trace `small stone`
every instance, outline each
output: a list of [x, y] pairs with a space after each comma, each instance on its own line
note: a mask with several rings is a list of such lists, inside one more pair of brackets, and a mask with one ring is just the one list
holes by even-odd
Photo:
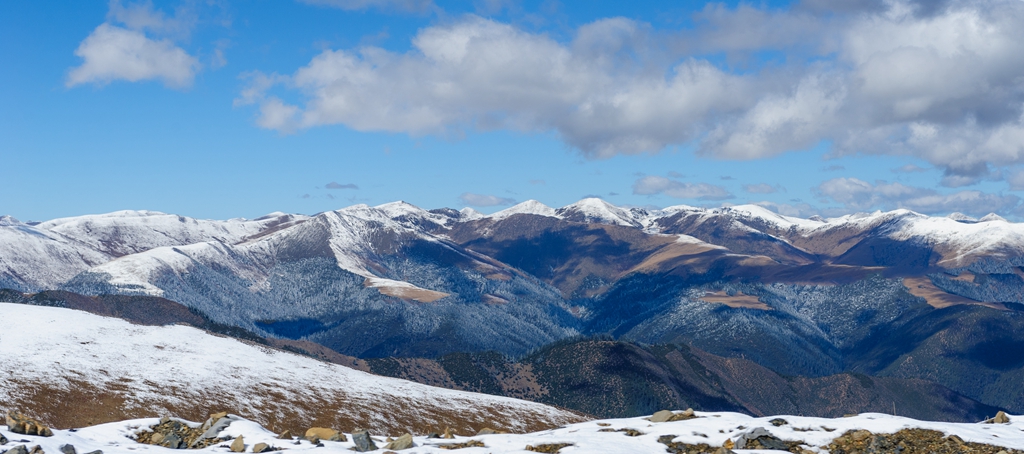
[[446, 439], [454, 439], [455, 437], [450, 428], [446, 427], [443, 434], [441, 438]]
[[1, 434], [0, 435], [0, 445], [3, 445], [8, 443], [8, 439]]
[[211, 414], [210, 413], [209, 419], [215, 422], [220, 419], [225, 417], [229, 414], [226, 412], [219, 412]]
[[243, 436], [238, 436], [240, 437], [235, 438], [230, 445], [231, 452], [240, 453], [245, 452], [245, 446]]
[[361, 429], [352, 432], [352, 440], [355, 444], [355, 450], [361, 452], [373, 451], [378, 449], [367, 431]]
[[305, 434], [305, 439], [311, 439], [315, 437], [320, 440], [335, 441], [347, 441], [347, 437], [336, 430], [328, 428], [314, 427], [307, 430]]
[[92, 451], [84, 454], [104, 454], [102, 450], [96, 450]]
[[54, 436], [52, 431], [49, 427], [41, 426], [37, 428], [37, 434], [40, 436], [46, 437], [50, 437]]
[[35, 446], [34, 446], [29, 450], [29, 454], [45, 454], [44, 450], [38, 445], [37, 445]]
[[157, 445], [161, 444], [164, 440], [165, 436], [161, 433], [157, 432], [150, 437], [150, 444], [154, 444]]
[[293, 438], [293, 436], [290, 431], [286, 429], [276, 437], [279, 439], [286, 440], [289, 440]]
[[158, 424], [161, 425], [163, 425], [168, 423], [171, 421], [169, 417], [167, 416], [165, 416], [160, 419]]
[[781, 426], [789, 424], [787, 423], [789, 422], [784, 419], [780, 418], [777, 418], [770, 420], [769, 423], [776, 427], [780, 427]]
[[426, 438], [440, 438], [440, 434], [436, 432], [431, 432], [426, 435]]
[[266, 451], [270, 450], [270, 446], [266, 443], [261, 442], [254, 445], [252, 449], [253, 454], [254, 453], [262, 453]]
[[384, 447], [386, 449], [393, 450], [397, 451], [411, 448], [415, 446], [412, 435], [407, 433], [392, 441]]
[[28, 449], [23, 445], [17, 445], [10, 449], [11, 450], [6, 451], [6, 454], [28, 454]]
[[730, 439], [728, 439], [723, 443], [723, 447], [730, 450], [735, 447], [735, 443]]
[[732, 450], [723, 446], [717, 449], [714, 454], [736, 454]]
[[662, 410], [653, 414], [649, 419], [649, 421], [657, 423], [668, 422], [670, 418], [674, 416], [673, 412], [669, 410]]
[[947, 437], [949, 440], [954, 442], [958, 444], [958, 445], [962, 445], [964, 444], [964, 440], [960, 437], [954, 434]]

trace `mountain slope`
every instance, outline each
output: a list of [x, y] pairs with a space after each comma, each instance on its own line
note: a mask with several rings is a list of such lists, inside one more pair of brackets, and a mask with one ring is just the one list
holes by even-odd
[[262, 424], [299, 433], [312, 424], [346, 428], [364, 427], [379, 432], [436, 430], [447, 425], [464, 433], [485, 425], [516, 432], [539, 430], [582, 420], [575, 414], [543, 405], [513, 399], [441, 389], [372, 375], [341, 366], [212, 335], [187, 326], [143, 326], [67, 309], [0, 303], [0, 317], [5, 327], [0, 338], [0, 408], [32, 408], [36, 415], [58, 427], [71, 427], [123, 419], [170, 414], [199, 419], [212, 410], [223, 409], [252, 418]]

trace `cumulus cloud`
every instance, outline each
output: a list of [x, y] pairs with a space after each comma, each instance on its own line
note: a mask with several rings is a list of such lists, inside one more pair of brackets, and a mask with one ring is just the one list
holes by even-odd
[[186, 36], [194, 23], [194, 18], [184, 9], [173, 17], [168, 17], [161, 12], [154, 10], [150, 2], [124, 5], [119, 0], [111, 0], [107, 22], [100, 25], [80, 43], [74, 54], [83, 60], [82, 64], [70, 70], [65, 81], [67, 87], [90, 83], [103, 85], [118, 80], [133, 82], [159, 80], [166, 86], [174, 88], [185, 88], [192, 85], [196, 73], [200, 68], [199, 60], [167, 38], [158, 39], [146, 33], [157, 36]]
[[359, 187], [355, 184], [350, 183], [342, 184], [333, 181], [325, 185], [325, 188], [330, 189], [359, 189]]
[[703, 200], [708, 201], [719, 201], [734, 198], [733, 194], [721, 186], [704, 183], [694, 183], [682, 182], [659, 176], [647, 176], [639, 179], [633, 184], [633, 194], [642, 195], [650, 195], [663, 194], [674, 198]]
[[387, 11], [418, 12], [426, 11], [433, 4], [433, 0], [299, 0], [300, 2], [313, 5], [325, 6], [337, 8], [345, 10], [360, 10], [374, 8]]
[[872, 184], [856, 178], [836, 178], [824, 182], [814, 189], [818, 195], [828, 198], [842, 205], [849, 210], [868, 211], [876, 209], [889, 210], [903, 208], [926, 214], [943, 214], [953, 212], [960, 212], [975, 215], [982, 215], [993, 212], [998, 213], [1011, 213], [1019, 204], [1021, 199], [1013, 195], [1000, 195], [971, 190], [943, 194], [933, 189], [909, 186], [896, 182], [892, 183], [881, 181]]
[[[735, 7], [711, 5], [694, 18], [695, 28], [674, 33], [655, 32], [650, 25], [625, 18], [602, 19], [580, 27], [564, 41], [472, 15], [419, 30], [409, 51], [397, 52], [375, 47], [326, 50], [290, 75], [257, 77], [239, 98], [259, 105], [258, 125], [285, 132], [326, 125], [344, 125], [354, 130], [459, 137], [469, 131], [504, 129], [529, 132], [553, 132], [589, 158], [656, 152], [670, 145], [691, 145], [704, 155], [726, 159], [758, 159], [829, 143], [834, 156], [857, 153], [916, 156], [946, 173], [945, 186], [965, 186], [999, 174], [997, 169], [1024, 164], [1024, 2], [1016, 0], [926, 2], [905, 0], [805, 0], [798, 7], [776, 10], [741, 4]], [[406, 3], [399, 1], [317, 0], [321, 3], [353, 9]], [[787, 61], [766, 63], [753, 56], [733, 67], [734, 54], [762, 55], [766, 52], [785, 52]]]
[[742, 186], [745, 192], [753, 194], [770, 194], [785, 190], [779, 185], [770, 185], [766, 183], [761, 183], [757, 184], [746, 184]]
[[492, 195], [485, 195], [466, 192], [459, 196], [460, 201], [465, 205], [481, 207], [506, 206], [514, 204], [517, 202], [513, 199], [500, 197]]

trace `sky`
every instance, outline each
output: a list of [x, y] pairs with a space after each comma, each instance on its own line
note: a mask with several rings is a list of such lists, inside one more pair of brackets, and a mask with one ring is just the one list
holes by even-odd
[[160, 211], [207, 219], [254, 218], [275, 211], [310, 214], [362, 203], [373, 205], [402, 200], [427, 209], [472, 207], [486, 214], [533, 198], [556, 208], [592, 196], [620, 206], [655, 208], [677, 205], [713, 207], [753, 203], [790, 216], [828, 216], [903, 208], [934, 216], [958, 212], [978, 217], [992, 212], [1020, 222], [1024, 215], [1024, 0], [811, 0], [741, 2], [498, 0], [288, 0], [234, 3], [225, 0], [111, 1], [47, 2], [10, 0], [0, 3], [0, 212], [27, 221], [129, 209]]

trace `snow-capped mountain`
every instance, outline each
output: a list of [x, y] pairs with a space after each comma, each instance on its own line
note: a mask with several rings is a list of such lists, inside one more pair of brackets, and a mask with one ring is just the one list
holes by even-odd
[[[915, 341], [872, 338], [911, 327], [923, 339], [938, 339], [949, 311], [964, 311], [986, 322], [1016, 327], [1014, 316], [1024, 297], [1024, 225], [997, 218], [930, 217], [904, 210], [807, 219], [783, 216], [755, 204], [711, 209], [683, 206], [654, 210], [617, 207], [594, 198], [556, 209], [531, 200], [490, 215], [450, 209], [425, 210], [400, 201], [375, 207], [358, 205], [309, 217], [277, 213], [257, 220], [202, 221], [151, 212], [126, 212], [26, 224], [7, 217], [0, 221], [0, 284], [23, 291], [59, 288], [85, 294], [161, 295], [204, 313], [217, 322], [271, 336], [315, 342], [342, 353], [358, 357], [438, 356], [453, 352], [493, 350], [516, 356], [574, 335], [603, 335], [646, 343], [686, 343], [721, 356], [742, 356], [787, 375], [825, 375], [843, 372], [854, 362], [875, 373], [899, 370], [904, 378], [928, 378], [989, 405], [1024, 408], [1024, 392], [1011, 398], [1012, 404], [987, 398], [998, 383], [996, 375], [970, 382], [940, 372], [956, 365], [940, 362], [930, 371], [895, 365]], [[958, 346], [964, 351], [987, 351], [990, 337], [959, 332], [983, 344]], [[870, 351], [885, 358], [868, 364], [857, 357]], [[872, 346], [885, 344], [895, 349], [886, 353]]]
[[[200, 419], [213, 409], [229, 411], [283, 429], [298, 431], [315, 423], [352, 429], [359, 427], [381, 432], [441, 430], [447, 425], [462, 433], [485, 426], [501, 430], [520, 432], [551, 428], [581, 420], [580, 415], [540, 404], [502, 397], [449, 390], [375, 375], [293, 354], [210, 334], [185, 326], [143, 326], [68, 309], [0, 303], [0, 318], [5, 328], [0, 336], [0, 376], [17, 378], [0, 380], [0, 409], [34, 409], [37, 416], [63, 427], [148, 416], [175, 415]], [[68, 408], [63, 404], [88, 401]]]
[[225, 221], [203, 220], [151, 211], [120, 211], [112, 213], [55, 219], [33, 225], [24, 224], [6, 215], [0, 225], [0, 283], [5, 287], [28, 291], [56, 288], [79, 273], [119, 257], [147, 251], [159, 247], [182, 246], [209, 241], [233, 244], [268, 231], [293, 226], [307, 220], [307, 216], [276, 213], [253, 220], [235, 219]]

